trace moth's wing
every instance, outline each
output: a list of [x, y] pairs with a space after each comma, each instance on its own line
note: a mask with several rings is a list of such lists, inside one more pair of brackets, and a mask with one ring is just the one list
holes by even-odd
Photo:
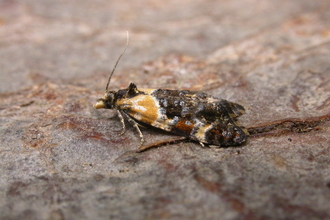
[[240, 116], [245, 113], [245, 111], [244, 107], [236, 103], [231, 102], [224, 100], [222, 101], [221, 102], [221, 103], [226, 109], [228, 113], [231, 118], [236, 118]]
[[216, 120], [223, 120], [227, 121], [229, 119], [236, 121], [236, 118], [241, 115], [245, 112], [244, 107], [238, 104], [226, 101], [227, 100], [217, 100], [213, 102], [198, 102], [200, 103], [194, 105], [190, 108], [195, 117], [205, 122], [206, 123], [212, 123]]
[[221, 146], [226, 146], [237, 145], [242, 143], [246, 141], [248, 134], [246, 130], [242, 127], [236, 125], [232, 120], [226, 121], [219, 119], [218, 118], [212, 125], [211, 129], [210, 129], [206, 132], [205, 137], [207, 141], [209, 144], [213, 144]]
[[[233, 125], [237, 126], [236, 127], [235, 130], [237, 130], [237, 133], [240, 134], [239, 136], [243, 137], [244, 140], [242, 141], [243, 143], [246, 139], [245, 135], [246, 136], [250, 135], [249, 134], [246, 128], [240, 125], [237, 121], [237, 117], [238, 117], [246, 112], [245, 111], [244, 107], [236, 103], [231, 102], [224, 100], [223, 99], [222, 104], [226, 110], [230, 118], [229, 122]], [[244, 132], [244, 136], [243, 134]]]

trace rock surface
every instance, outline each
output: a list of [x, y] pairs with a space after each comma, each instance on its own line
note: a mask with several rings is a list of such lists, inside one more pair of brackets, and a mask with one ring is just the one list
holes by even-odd
[[[36, 0], [32, 1], [6, 0], [0, 2], [0, 138], [0, 219], [330, 219], [330, 124], [328, 120], [330, 97], [330, 2], [326, 0], [260, 1], [208, 1], [196, 0], [170, 1], [148, 0], [126, 1], [88, 1], [84, 0], [66, 1]], [[200, 90], [245, 106], [247, 113], [239, 118], [240, 124], [250, 127], [290, 118], [302, 121], [313, 120], [318, 126], [285, 130], [279, 133], [253, 136], [243, 146], [223, 148], [203, 148], [195, 142], [184, 142], [153, 148], [141, 153], [135, 153], [140, 140], [136, 132], [129, 124], [125, 134], [120, 136], [121, 123], [112, 110], [93, 110], [94, 101], [103, 95], [107, 78], [126, 41], [126, 30], [130, 31], [130, 44], [110, 84], [112, 90], [126, 88], [131, 81], [141, 88], [162, 88]], [[171, 139], [173, 135], [153, 129], [141, 129], [148, 144]]]

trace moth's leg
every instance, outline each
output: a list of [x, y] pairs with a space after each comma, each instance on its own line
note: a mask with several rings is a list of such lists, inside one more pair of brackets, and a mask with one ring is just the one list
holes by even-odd
[[139, 127], [139, 124], [135, 121], [128, 115], [124, 112], [120, 111], [117, 112], [120, 112], [123, 116], [124, 114], [124, 116], [131, 125], [138, 131], [140, 138], [141, 142], [140, 145], [141, 147], [144, 142], [143, 134], [142, 133]]
[[201, 142], [198, 143], [203, 147], [205, 147], [205, 145]]
[[121, 111], [117, 110], [118, 114], [118, 118], [119, 117], [122, 124], [122, 132], [118, 135], [123, 135], [125, 133], [126, 129], [126, 128], [123, 115], [122, 115]]

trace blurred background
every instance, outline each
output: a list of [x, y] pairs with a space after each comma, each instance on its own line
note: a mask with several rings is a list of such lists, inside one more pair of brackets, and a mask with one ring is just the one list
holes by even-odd
[[[165, 0], [0, 0], [0, 219], [261, 219], [330, 219], [330, 139], [329, 134], [330, 58], [330, 0]], [[288, 128], [272, 135], [252, 137], [243, 146], [223, 148], [203, 148], [195, 142], [178, 143], [151, 149], [142, 153], [135, 153], [139, 139], [131, 125], [123, 136], [118, 135], [121, 128], [120, 120], [110, 111], [97, 111], [91, 107], [103, 94], [107, 79], [126, 42], [126, 31], [130, 32], [130, 44], [119, 64], [110, 85], [113, 90], [126, 88], [132, 81], [139, 87], [202, 90], [217, 97], [240, 103], [245, 107], [247, 113], [238, 119], [246, 127], [290, 118]], [[173, 137], [166, 133], [151, 129], [141, 129], [148, 144]], [[301, 125], [292, 124], [292, 118], [304, 121]]]
[[[328, 2], [303, 0], [291, 1], [254, 0], [238, 1], [208, 0], [189, 0], [173, 1], [145, 0], [129, 1], [105, 0], [89, 1], [73, 0], [69, 1], [51, 0], [1, 0], [0, 5], [0, 61], [1, 69], [0, 92], [9, 92], [28, 87], [39, 77], [46, 77], [55, 82], [64, 81], [76, 81], [97, 73], [110, 70], [125, 44], [127, 30], [130, 34], [130, 45], [118, 68], [135, 67], [169, 53], [179, 53], [205, 60], [220, 48], [249, 39], [262, 38], [268, 33], [273, 33], [268, 37], [277, 38], [282, 34], [281, 39], [273, 40], [273, 44], [278, 43], [281, 50], [295, 50], [303, 48], [310, 37], [317, 43], [328, 38], [329, 33], [325, 27], [319, 27], [326, 24], [316, 24], [305, 29], [300, 29], [318, 20], [323, 20], [322, 16], [327, 13]], [[272, 50], [274, 45], [265, 45], [263, 50]], [[275, 28], [282, 33], [272, 32]], [[315, 39], [315, 34], [323, 39]], [[293, 35], [298, 39], [292, 39]]]

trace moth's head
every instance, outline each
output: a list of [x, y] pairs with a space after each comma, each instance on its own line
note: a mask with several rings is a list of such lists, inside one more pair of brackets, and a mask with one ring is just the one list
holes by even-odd
[[94, 104], [94, 108], [97, 109], [103, 108], [108, 109], [113, 109], [115, 107], [116, 97], [116, 92], [114, 91], [110, 91], [105, 93], [104, 98], [101, 98], [97, 100], [96, 104]]

